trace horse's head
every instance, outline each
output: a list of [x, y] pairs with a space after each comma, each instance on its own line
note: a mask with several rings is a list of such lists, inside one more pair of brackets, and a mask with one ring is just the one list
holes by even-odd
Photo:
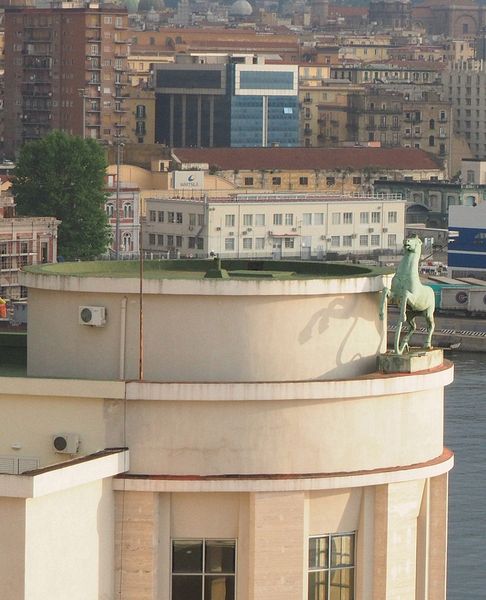
[[412, 253], [416, 253], [421, 254], [422, 241], [416, 236], [411, 236], [413, 237], [406, 238], [404, 241], [403, 245], [406, 252]]

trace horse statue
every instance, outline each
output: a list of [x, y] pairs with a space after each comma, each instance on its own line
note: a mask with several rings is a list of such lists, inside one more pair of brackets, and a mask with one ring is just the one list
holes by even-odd
[[[427, 327], [427, 337], [424, 347], [430, 350], [432, 337], [435, 327], [434, 317], [435, 297], [432, 288], [421, 283], [419, 276], [419, 262], [421, 254], [422, 242], [416, 235], [405, 239], [403, 244], [405, 253], [391, 282], [391, 289], [385, 288], [382, 293], [380, 312], [380, 319], [384, 318], [387, 297], [399, 306], [400, 312], [394, 343], [394, 352], [399, 355], [409, 349], [409, 342], [416, 329], [415, 317], [419, 315], [425, 316]], [[408, 331], [400, 345], [400, 340], [403, 324], [408, 324]]]

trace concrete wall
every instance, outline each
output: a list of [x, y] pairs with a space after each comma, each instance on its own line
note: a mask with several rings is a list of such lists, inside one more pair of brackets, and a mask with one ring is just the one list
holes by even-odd
[[[150, 292], [150, 284], [145, 284], [144, 311], [144, 376], [148, 381], [265, 381], [346, 378], [374, 370], [376, 354], [386, 348], [384, 323], [378, 319], [379, 293], [347, 293], [346, 282], [357, 291], [366, 287], [380, 289], [380, 281], [364, 280], [342, 280], [322, 284], [320, 290], [312, 289], [312, 282], [227, 281], [169, 282], [154, 282], [156, 294]], [[98, 379], [137, 378], [139, 361], [139, 298], [134, 293], [124, 294], [118, 285], [119, 293], [106, 293], [107, 281], [100, 279], [92, 293], [77, 292], [60, 294], [54, 290], [31, 289], [29, 293], [28, 354], [28, 376], [89, 378]], [[78, 324], [81, 305], [104, 306], [108, 312], [105, 327], [91, 327]], [[126, 322], [125, 373], [120, 375], [121, 316], [123, 297], [128, 297]], [[139, 283], [134, 280], [131, 289], [136, 289]], [[207, 293], [195, 295], [196, 289]]]
[[11, 600], [24, 600], [25, 584], [24, 580], [25, 566], [25, 498], [12, 498], [0, 497], [0, 597]]
[[71, 600], [112, 600], [114, 588], [114, 517], [113, 496], [110, 480], [95, 482], [26, 501], [25, 575], [25, 600], [37, 600], [69, 598]]

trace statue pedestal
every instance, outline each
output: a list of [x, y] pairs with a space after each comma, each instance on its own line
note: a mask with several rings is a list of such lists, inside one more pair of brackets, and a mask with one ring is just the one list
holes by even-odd
[[411, 351], [398, 355], [391, 351], [384, 354], [379, 355], [377, 359], [377, 368], [379, 372], [386, 373], [413, 373], [435, 368], [443, 364], [443, 349], [429, 349], [411, 348]]

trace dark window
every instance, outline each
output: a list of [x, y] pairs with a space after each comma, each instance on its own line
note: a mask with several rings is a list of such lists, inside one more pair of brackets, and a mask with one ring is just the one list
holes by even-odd
[[272, 184], [275, 185], [281, 185], [281, 177], [272, 177]]
[[307, 186], [308, 184], [308, 178], [306, 177], [300, 177], [299, 180], [299, 184], [303, 186]]
[[253, 177], [245, 177], [244, 180], [244, 185], [251, 186], [253, 185], [254, 181]]

